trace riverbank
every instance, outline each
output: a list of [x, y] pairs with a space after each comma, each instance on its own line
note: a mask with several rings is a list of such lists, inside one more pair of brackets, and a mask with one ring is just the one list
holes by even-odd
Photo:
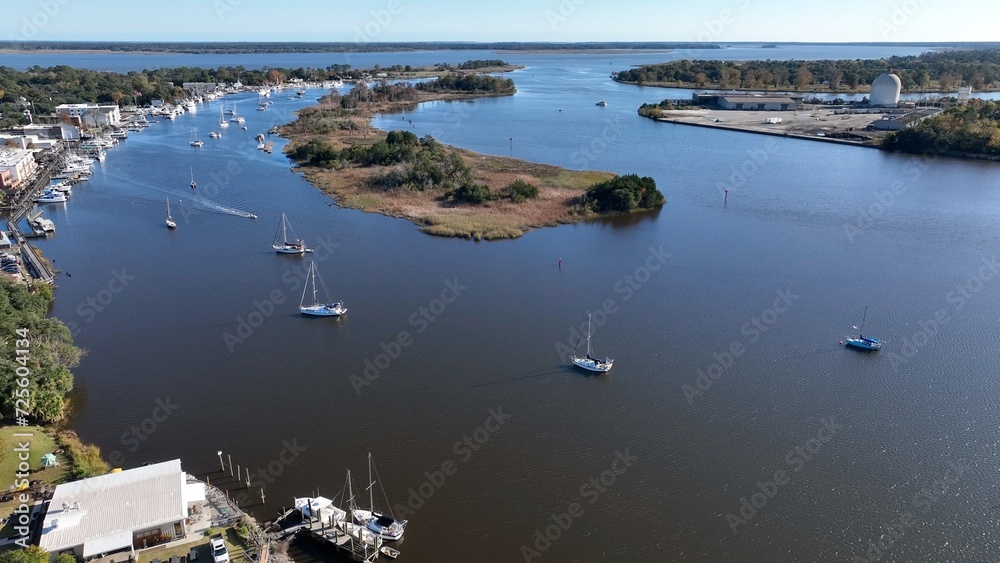
[[[725, 110], [691, 109], [693, 110], [665, 110], [660, 117], [647, 116], [655, 121], [794, 138], [876, 148], [886, 133], [865, 130], [869, 124], [877, 118], [869, 114], [853, 114], [843, 115], [835, 114], [833, 110], [823, 110], [788, 112], [772, 112]], [[781, 123], [768, 123], [765, 119], [780, 117]]]
[[[488, 187], [495, 193], [518, 179], [538, 187], [538, 195], [529, 202], [516, 203], [512, 200], [496, 200], [478, 204], [461, 204], [451, 201], [443, 188], [414, 189], [373, 187], [373, 180], [398, 167], [349, 165], [338, 167], [302, 166], [298, 168], [311, 183], [334, 198], [338, 205], [413, 221], [427, 234], [483, 240], [517, 238], [531, 229], [573, 222], [596, 215], [583, 206], [583, 195], [592, 185], [615, 177], [612, 173], [595, 171], [577, 171], [505, 157], [489, 156], [446, 145], [444, 158], [458, 158], [470, 169], [473, 181]], [[322, 98], [317, 106], [300, 111], [298, 120], [281, 128], [281, 135], [291, 140], [286, 149], [287, 153], [311, 139], [320, 139], [341, 150], [356, 145], [369, 147], [387, 139], [388, 133], [371, 127], [374, 115], [407, 111], [424, 102], [456, 101], [494, 96], [488, 93], [420, 92], [414, 101], [366, 103], [348, 112], [330, 97]], [[317, 134], [320, 122], [330, 131]]]

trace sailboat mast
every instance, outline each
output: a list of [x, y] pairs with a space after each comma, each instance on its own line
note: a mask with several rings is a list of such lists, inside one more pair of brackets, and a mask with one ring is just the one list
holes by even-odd
[[591, 319], [592, 315], [588, 314], [588, 326], [587, 349], [587, 355], [589, 359], [591, 352]]
[[372, 457], [369, 451], [368, 459], [369, 477], [370, 486], [369, 484], [370, 500], [369, 509], [372, 513], [372, 517], [374, 517], [374, 513], [373, 492], [374, 481], [372, 481]]
[[863, 331], [864, 325], [866, 318], [868, 306], [866, 304], [865, 308], [862, 322], [860, 326], [859, 334], [863, 339]]
[[316, 270], [315, 263], [311, 264], [312, 277], [313, 295], [314, 301], [313, 305], [316, 306], [318, 305], [317, 293], [316, 282]]

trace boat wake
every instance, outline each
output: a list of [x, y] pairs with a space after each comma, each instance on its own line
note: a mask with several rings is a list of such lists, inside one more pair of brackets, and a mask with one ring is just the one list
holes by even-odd
[[205, 211], [247, 218], [256, 218], [256, 215], [247, 211], [223, 205], [208, 199], [202, 196], [193, 195], [180, 201], [191, 207]]

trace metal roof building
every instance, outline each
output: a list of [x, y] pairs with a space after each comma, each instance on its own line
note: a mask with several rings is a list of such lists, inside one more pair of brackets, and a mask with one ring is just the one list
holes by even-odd
[[71, 550], [78, 558], [87, 558], [121, 550], [144, 547], [144, 540], [149, 544], [184, 536], [189, 504], [205, 500], [204, 483], [187, 483], [187, 478], [179, 459], [82, 480], [57, 486], [47, 508], [39, 544], [41, 548], [54, 554]]

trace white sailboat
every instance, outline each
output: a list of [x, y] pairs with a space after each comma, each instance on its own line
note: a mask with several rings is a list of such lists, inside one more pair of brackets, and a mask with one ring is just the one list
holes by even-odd
[[[370, 495], [369, 511], [352, 508], [352, 516], [358, 523], [363, 525], [377, 536], [387, 540], [397, 540], [401, 538], [408, 520], [396, 520], [390, 511], [388, 516], [376, 511], [373, 499], [373, 488], [377, 481], [371, 479], [374, 465], [370, 452], [368, 457], [369, 467], [369, 484], [368, 488]], [[374, 474], [377, 476], [377, 469]]]
[[171, 229], [175, 229], [177, 226], [176, 222], [172, 219], [170, 211], [169, 198], [167, 200], [167, 209], [166, 226]]
[[225, 128], [229, 126], [229, 124], [226, 120], [224, 116], [224, 109], [220, 107], [220, 119], [219, 126], [223, 128]]
[[603, 373], [607, 372], [611, 369], [614, 359], [606, 357], [603, 361], [591, 356], [591, 315], [588, 316], [587, 351], [586, 357], [582, 358], [577, 357], [575, 353], [570, 357], [576, 366], [586, 370]]
[[204, 146], [204, 142], [197, 139], [197, 130], [195, 130], [192, 135], [192, 139], [189, 142], [190, 145], [197, 148], [200, 148]]
[[190, 181], [190, 187], [193, 189], [197, 188], [197, 184], [194, 178], [193, 173], [193, 167], [190, 167], [191, 180]]
[[291, 226], [288, 221], [286, 216], [283, 212], [281, 221], [276, 232], [272, 247], [277, 253], [286, 254], [302, 254], [307, 251], [304, 241], [298, 239], [292, 231], [293, 240], [290, 242], [288, 238], [288, 232], [292, 230]]
[[323, 289], [326, 297], [326, 301], [322, 303], [318, 300], [318, 292], [316, 281], [318, 275], [315, 262], [310, 262], [310, 267], [306, 277], [311, 281], [312, 291], [312, 305], [306, 305], [306, 295], [309, 288], [309, 283], [305, 284], [300, 302], [300, 314], [312, 316], [342, 316], [347, 310], [342, 302], [332, 302], [329, 292], [321, 278], [319, 282]]

